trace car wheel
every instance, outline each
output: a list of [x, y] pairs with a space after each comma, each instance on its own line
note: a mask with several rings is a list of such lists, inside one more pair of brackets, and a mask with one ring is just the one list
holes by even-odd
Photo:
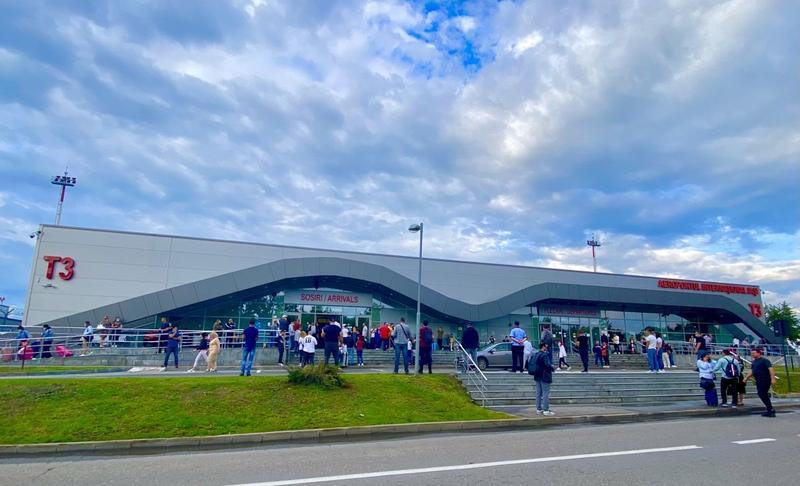
[[488, 360], [485, 358], [481, 357], [480, 359], [479, 357], [477, 363], [480, 370], [486, 370], [488, 367]]

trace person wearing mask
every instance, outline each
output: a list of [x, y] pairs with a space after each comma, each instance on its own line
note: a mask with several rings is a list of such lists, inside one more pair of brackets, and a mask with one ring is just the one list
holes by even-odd
[[258, 329], [255, 326], [255, 319], [250, 319], [248, 326], [243, 332], [243, 347], [240, 371], [240, 376], [251, 376], [251, 371], [254, 359], [259, 333]]
[[519, 321], [515, 321], [509, 335], [511, 341], [512, 361], [512, 373], [519, 371], [520, 373], [524, 372], [524, 344], [527, 339], [526, 333], [520, 326]]
[[718, 400], [714, 378], [715, 380], [714, 370], [717, 363], [711, 359], [711, 355], [703, 351], [699, 360], [696, 361], [700, 379], [700, 386], [705, 392], [705, 399], [708, 406], [715, 407], [718, 405]]
[[221, 346], [219, 336], [216, 331], [211, 331], [208, 336], [208, 363], [206, 371], [209, 372], [217, 372], [217, 362]]
[[432, 348], [434, 341], [433, 332], [429, 325], [428, 321], [424, 320], [422, 326], [419, 331], [419, 359], [418, 372], [423, 373], [424, 365], [428, 366], [429, 375], [432, 373]]
[[168, 366], [170, 356], [174, 354], [174, 365], [177, 370], [179, 367], [179, 351], [182, 334], [177, 325], [173, 323], [167, 335], [167, 344], [165, 358], [161, 371], [165, 371]]
[[751, 364], [751, 370], [744, 379], [744, 383], [747, 383], [750, 379], [754, 379], [756, 384], [757, 393], [759, 397], [764, 404], [766, 409], [762, 416], [767, 417], [776, 417], [775, 410], [771, 402], [769, 394], [770, 387], [776, 383], [776, 378], [775, 371], [770, 361], [763, 356], [763, 349], [757, 346], [750, 349], [753, 360]]
[[80, 356], [87, 356], [91, 354], [90, 346], [93, 339], [93, 331], [91, 323], [89, 320], [85, 321], [85, 325], [82, 336], [82, 350]]
[[209, 333], [203, 332], [200, 339], [198, 345], [194, 348], [198, 351], [193, 365], [187, 372], [189, 373], [193, 373], [198, 371], [198, 366], [201, 359], [205, 361], [208, 367]]
[[408, 351], [412, 333], [405, 321], [405, 319], [401, 317], [399, 323], [392, 332], [391, 336], [394, 341], [394, 372], [395, 374], [399, 373], [400, 356], [402, 355], [403, 367], [406, 374], [409, 374], [409, 368]]
[[477, 351], [480, 345], [479, 335], [472, 322], [471, 321], [463, 332], [461, 344], [470, 356], [472, 360], [472, 366], [477, 366]]
[[550, 359], [546, 343], [541, 343], [538, 352], [530, 359], [534, 360], [533, 367], [533, 374], [536, 385], [536, 413], [542, 415], [551, 416], [556, 414], [550, 410], [549, 402], [550, 390], [552, 382], [552, 374], [555, 370]]
[[42, 334], [41, 336], [42, 340], [41, 359], [47, 359], [52, 357], [51, 350], [53, 339], [54, 332], [49, 324], [44, 324]]

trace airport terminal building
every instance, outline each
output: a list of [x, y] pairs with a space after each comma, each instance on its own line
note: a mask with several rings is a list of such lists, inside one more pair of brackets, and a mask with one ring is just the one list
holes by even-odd
[[[375, 327], [383, 322], [397, 322], [401, 316], [413, 325], [416, 313], [418, 258], [410, 257], [173, 236], [43, 225], [37, 240], [27, 295], [24, 325], [37, 326], [47, 323], [56, 328], [81, 328], [87, 319], [96, 325], [105, 315], [122, 317], [126, 327], [153, 327], [163, 315], [187, 329], [210, 329], [215, 319], [233, 319], [241, 329], [253, 317], [262, 327], [281, 314], [300, 319], [304, 326], [336, 319], [345, 324]], [[596, 338], [602, 328], [624, 333], [626, 337], [636, 337], [646, 326], [658, 329], [671, 340], [683, 340], [697, 329], [713, 333], [718, 343], [737, 337], [765, 338], [769, 342], [780, 342], [764, 321], [760, 288], [750, 285], [563, 270], [425, 258], [423, 262], [421, 300], [423, 319], [459, 337], [466, 322], [474, 322], [483, 342], [494, 336], [498, 341], [507, 335], [513, 321], [518, 321], [537, 339], [542, 325], [551, 325], [556, 333], [573, 333], [582, 327]]]

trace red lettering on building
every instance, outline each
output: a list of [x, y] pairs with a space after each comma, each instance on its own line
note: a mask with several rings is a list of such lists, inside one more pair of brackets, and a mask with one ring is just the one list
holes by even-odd
[[42, 259], [47, 262], [46, 279], [51, 280], [53, 277], [55, 272], [56, 264], [60, 262], [64, 266], [64, 270], [58, 273], [59, 278], [66, 281], [71, 280], [75, 274], [74, 269], [76, 262], [72, 257], [65, 257], [46, 255]]
[[760, 289], [757, 287], [710, 283], [688, 281], [672, 280], [658, 280], [658, 287], [662, 288], [684, 290], [707, 292], [716, 292], [730, 294], [739, 294], [756, 296], [760, 296]]
[[761, 304], [755, 303], [749, 303], [748, 305], [751, 312], [756, 318], [762, 318], [763, 316], [763, 308]]

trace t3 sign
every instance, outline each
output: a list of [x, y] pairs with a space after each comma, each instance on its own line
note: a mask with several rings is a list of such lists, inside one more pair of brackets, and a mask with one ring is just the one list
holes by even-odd
[[754, 317], [759, 318], [759, 319], [763, 317], [763, 308], [761, 304], [755, 303], [751, 303], [749, 304], [748, 304], [750, 311], [754, 316]]
[[56, 264], [60, 263], [64, 270], [58, 272], [58, 277], [63, 280], [68, 281], [74, 277], [75, 260], [70, 257], [53, 256], [47, 255], [42, 258], [47, 264], [46, 278], [49, 280], [53, 279], [56, 268]]

